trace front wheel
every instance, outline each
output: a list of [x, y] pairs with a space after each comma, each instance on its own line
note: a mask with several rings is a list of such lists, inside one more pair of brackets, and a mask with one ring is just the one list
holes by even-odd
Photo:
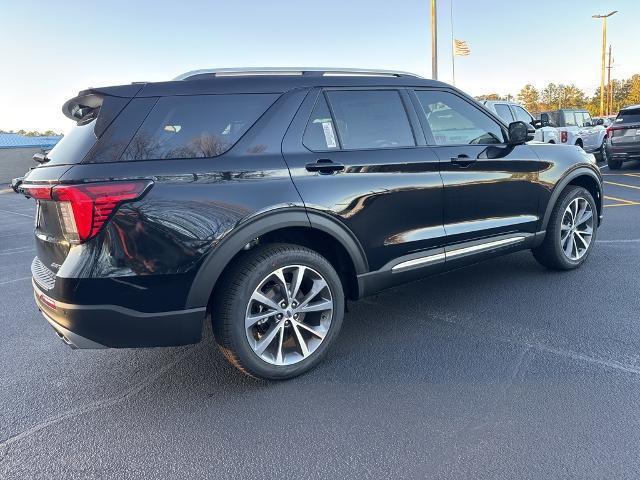
[[587, 258], [594, 244], [598, 227], [597, 208], [594, 200], [589, 191], [581, 187], [569, 186], [560, 196], [552, 211], [549, 221], [545, 238], [542, 244], [533, 250], [533, 254], [537, 261], [548, 268], [559, 270], [569, 270], [579, 267]]
[[288, 379], [304, 373], [319, 363], [338, 334], [344, 316], [344, 294], [340, 278], [330, 263], [318, 253], [305, 247], [288, 244], [269, 244], [256, 247], [241, 256], [220, 281], [222, 286], [215, 295], [212, 316], [214, 336], [222, 351], [231, 363], [245, 373], [255, 377], [274, 380]]

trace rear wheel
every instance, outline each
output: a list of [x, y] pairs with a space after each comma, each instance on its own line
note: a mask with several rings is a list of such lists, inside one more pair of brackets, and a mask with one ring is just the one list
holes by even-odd
[[622, 168], [623, 162], [619, 160], [615, 160], [609, 157], [607, 160], [607, 164], [609, 168], [613, 170], [617, 170]]
[[300, 246], [287, 244], [270, 244], [256, 247], [240, 257], [220, 281], [222, 286], [214, 298], [212, 322], [215, 338], [221, 349], [230, 362], [242, 371], [252, 376], [267, 379], [287, 379], [302, 374], [319, 363], [339, 332], [344, 314], [344, 295], [340, 278], [330, 263], [315, 251]]
[[601, 146], [598, 152], [600, 157], [601, 162], [608, 162], [608, 155], [606, 143], [606, 137], [605, 137], [602, 142]]
[[548, 268], [559, 270], [569, 270], [579, 267], [587, 258], [595, 241], [598, 223], [596, 205], [589, 191], [581, 187], [569, 186], [561, 195], [553, 209], [549, 221], [545, 238], [542, 244], [533, 250], [534, 256], [539, 263]]

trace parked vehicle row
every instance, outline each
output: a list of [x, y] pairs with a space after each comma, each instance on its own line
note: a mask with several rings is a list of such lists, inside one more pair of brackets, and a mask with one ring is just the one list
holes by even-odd
[[543, 266], [564, 271], [582, 265], [592, 249], [602, 217], [602, 177], [591, 156], [575, 146], [527, 143], [535, 134], [530, 122], [507, 122], [452, 86], [399, 72], [302, 70], [296, 71], [201, 71], [188, 73], [171, 82], [135, 84], [86, 90], [65, 104], [62, 111], [78, 125], [25, 178], [19, 189], [37, 202], [35, 234], [37, 255], [32, 264], [34, 299], [45, 318], [64, 342], [79, 348], [168, 346], [199, 342], [205, 319], [210, 319], [216, 340], [227, 358], [244, 373], [268, 379], [286, 379], [309, 370], [321, 360], [340, 331], [346, 303], [389, 287], [519, 250], [530, 249]]
[[602, 125], [596, 125], [590, 115], [586, 110], [578, 109], [560, 109], [540, 113], [540, 119], [543, 125], [549, 125], [558, 128], [561, 143], [579, 146], [589, 153], [597, 153], [603, 161], [607, 159], [606, 142], [606, 128]]
[[494, 101], [486, 100], [481, 102], [484, 106], [501, 118], [504, 122], [508, 124], [514, 121], [522, 121], [535, 127], [534, 141], [555, 144], [560, 143], [560, 136], [558, 130], [552, 126], [548, 125], [544, 125], [539, 121], [535, 120], [532, 114], [527, 111], [523, 106], [514, 102], [506, 101]]

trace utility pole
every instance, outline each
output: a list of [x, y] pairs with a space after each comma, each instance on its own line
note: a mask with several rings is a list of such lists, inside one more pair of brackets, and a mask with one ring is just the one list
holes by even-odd
[[432, 58], [432, 78], [437, 81], [438, 77], [437, 54], [437, 19], [436, 0], [431, 0], [430, 4], [431, 18], [431, 36]]
[[607, 91], [607, 105], [606, 112], [607, 116], [612, 115], [613, 103], [613, 90], [611, 82], [612, 55], [612, 47], [613, 46], [609, 45], [608, 65], [607, 69], [608, 71], [607, 86], [608, 84]]
[[605, 105], [604, 104], [605, 75], [606, 57], [606, 46], [607, 24], [607, 18], [617, 13], [617, 11], [613, 11], [607, 14], [596, 15], [592, 15], [592, 18], [601, 19], [603, 20], [602, 27], [602, 41], [601, 64], [601, 75], [600, 108], [600, 115], [604, 116]]

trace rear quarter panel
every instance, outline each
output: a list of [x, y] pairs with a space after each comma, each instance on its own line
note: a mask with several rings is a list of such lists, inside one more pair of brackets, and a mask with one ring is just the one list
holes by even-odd
[[57, 275], [69, 281], [59, 283], [66, 302], [82, 299], [82, 303], [103, 303], [106, 295], [116, 304], [143, 311], [160, 311], [184, 308], [189, 290], [204, 259], [213, 254], [221, 239], [231, 234], [235, 228], [249, 221], [255, 216], [271, 209], [303, 207], [300, 197], [293, 184], [281, 153], [280, 141], [305, 92], [294, 92], [280, 98], [233, 148], [219, 157], [184, 160], [163, 160], [84, 164], [73, 167], [61, 177], [60, 181], [66, 183], [119, 178], [149, 178], [155, 184], [141, 200], [122, 205], [97, 237], [85, 244], [72, 247]]

